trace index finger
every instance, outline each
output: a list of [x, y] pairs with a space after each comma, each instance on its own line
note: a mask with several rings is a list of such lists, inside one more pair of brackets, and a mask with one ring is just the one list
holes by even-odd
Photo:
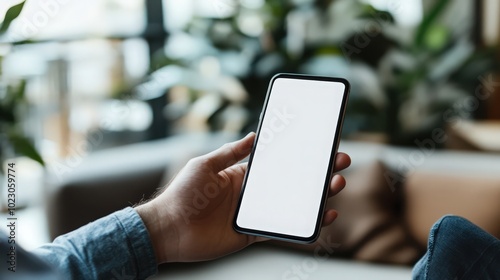
[[339, 152], [336, 157], [335, 162], [334, 172], [338, 172], [345, 169], [350, 166], [351, 162], [351, 160], [350, 156], [345, 153]]

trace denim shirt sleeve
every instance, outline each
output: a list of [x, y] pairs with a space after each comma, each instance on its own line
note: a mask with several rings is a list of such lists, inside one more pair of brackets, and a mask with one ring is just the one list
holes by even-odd
[[135, 209], [129, 207], [107, 216], [69, 233], [56, 238], [53, 243], [47, 244], [36, 249], [32, 252], [62, 272], [66, 279], [144, 279], [155, 274], [157, 270], [157, 265], [151, 241], [145, 225]]

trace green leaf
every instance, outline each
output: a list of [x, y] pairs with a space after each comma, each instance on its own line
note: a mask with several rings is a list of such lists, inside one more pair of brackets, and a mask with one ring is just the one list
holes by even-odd
[[15, 110], [22, 104], [26, 103], [25, 96], [26, 80], [21, 80], [19, 84], [15, 86], [9, 85], [7, 87], [7, 92], [6, 96], [2, 99], [0, 99], [0, 123], [5, 123], [14, 124], [16, 121], [16, 115]]
[[432, 25], [428, 30], [425, 35], [424, 40], [424, 44], [428, 49], [437, 51], [442, 49], [448, 41], [449, 33], [446, 27], [442, 25]]
[[378, 22], [379, 23], [385, 23], [383, 22], [390, 23], [394, 23], [395, 21], [394, 17], [393, 16], [390, 12], [379, 10], [370, 5], [363, 5], [362, 10], [362, 11], [359, 17], [363, 19], [373, 20]]
[[448, 4], [449, 4], [449, 0], [438, 0], [423, 19], [417, 30], [415, 38], [415, 44], [417, 47], [421, 47], [424, 43], [424, 41], [427, 36], [427, 34], [434, 22], [445, 9]]
[[0, 104], [0, 124], [5, 123], [13, 124], [15, 121], [15, 116], [11, 106], [5, 106], [2, 104]]
[[27, 138], [23, 136], [16, 134], [13, 133], [9, 135], [9, 141], [13, 147], [15, 152], [21, 154], [30, 158], [36, 161], [42, 165], [42, 166], [46, 166], [42, 158], [35, 148]]
[[9, 27], [13, 20], [17, 18], [21, 12], [25, 3], [25, 1], [22, 2], [9, 8], [7, 12], [6, 13], [4, 20], [1, 25], [0, 30], [0, 34], [4, 33]]
[[22, 79], [24, 80], [21, 80], [19, 85], [15, 88], [13, 93], [14, 97], [14, 100], [17, 102], [21, 102], [25, 100], [24, 98], [25, 98], [26, 80]]

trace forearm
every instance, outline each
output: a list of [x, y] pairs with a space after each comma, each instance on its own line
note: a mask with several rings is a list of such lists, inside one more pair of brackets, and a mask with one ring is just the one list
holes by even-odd
[[123, 278], [144, 279], [156, 273], [157, 265], [150, 238], [142, 220], [133, 208], [126, 208], [57, 238], [54, 242], [43, 246], [32, 251], [37, 255], [57, 268], [70, 279], [104, 279]]

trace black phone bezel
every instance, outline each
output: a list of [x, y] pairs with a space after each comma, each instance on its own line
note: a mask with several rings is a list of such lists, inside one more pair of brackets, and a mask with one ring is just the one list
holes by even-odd
[[[247, 170], [245, 174], [233, 221], [233, 228], [240, 233], [293, 242], [298, 243], [311, 243], [317, 240], [319, 236], [322, 221], [327, 198], [329, 185], [334, 172], [334, 165], [345, 115], [346, 106], [350, 89], [350, 83], [344, 78], [286, 73], [279, 73], [272, 77], [267, 90], [266, 96], [260, 116], [259, 122], [252, 150], [248, 162]], [[296, 236], [264, 231], [253, 229], [240, 227], [237, 223], [237, 219], [245, 190], [247, 181], [247, 177], [251, 168], [253, 158], [259, 138], [262, 125], [267, 109], [268, 103], [272, 90], [275, 81], [281, 78], [298, 79], [324, 81], [341, 83], [345, 85], [343, 94], [341, 107], [338, 118], [338, 124], [336, 128], [336, 136], [333, 140], [330, 159], [322, 195], [322, 202], [319, 207], [315, 229], [312, 235], [308, 237]]]

